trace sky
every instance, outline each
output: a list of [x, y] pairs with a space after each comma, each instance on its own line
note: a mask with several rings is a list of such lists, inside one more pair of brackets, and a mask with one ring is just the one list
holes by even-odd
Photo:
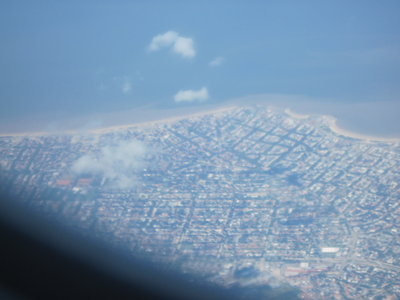
[[0, 2], [0, 119], [27, 118], [33, 115], [62, 113], [71, 116], [139, 108], [144, 105], [153, 105], [159, 108], [167, 108], [222, 103], [230, 99], [255, 94], [291, 94], [348, 103], [390, 101], [400, 103], [400, 17], [400, 2], [387, 0], [319, 1], [132, 1], [26, 1], [13, 0]]

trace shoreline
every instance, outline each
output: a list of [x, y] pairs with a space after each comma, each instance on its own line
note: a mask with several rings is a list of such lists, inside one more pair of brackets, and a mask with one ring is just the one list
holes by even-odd
[[149, 121], [140, 121], [131, 123], [114, 125], [110, 125], [103, 127], [96, 128], [84, 130], [78, 129], [71, 129], [63, 130], [60, 132], [47, 132], [43, 131], [29, 132], [7, 133], [0, 133], [0, 137], [32, 137], [48, 135], [63, 135], [86, 134], [102, 134], [120, 130], [125, 130], [130, 128], [139, 127], [148, 128], [160, 124], [168, 124], [172, 123], [188, 118], [197, 118], [205, 115], [212, 114], [218, 114], [240, 107], [237, 105], [227, 105], [229, 106], [217, 107], [212, 109], [180, 115], [172, 116]]
[[[338, 120], [334, 116], [323, 114], [319, 115], [320, 117], [326, 120], [331, 131], [338, 135], [357, 139], [369, 142], [373, 141], [380, 142], [386, 142], [393, 143], [400, 142], [400, 138], [390, 138], [367, 135], [351, 131], [341, 127], [337, 124]], [[287, 108], [283, 111], [288, 115], [297, 119], [306, 119], [312, 116], [311, 114], [301, 114], [294, 112], [289, 108]]]
[[284, 113], [285, 113], [291, 117], [297, 119], [306, 119], [310, 117], [312, 115], [306, 114], [300, 114], [292, 111], [291, 108], [286, 108], [285, 110], [284, 108]]
[[144, 122], [140, 122], [120, 125], [115, 125], [102, 128], [93, 129], [88, 131], [88, 133], [99, 134], [109, 133], [109, 132], [137, 127], [142, 127], [146, 128], [154, 126], [160, 124], [168, 124], [172, 123], [188, 118], [194, 118], [199, 117], [210, 114], [216, 114], [231, 110], [239, 107], [237, 106], [231, 105], [227, 106], [195, 113], [191, 113], [186, 115], [177, 116], [164, 118], [162, 119]]
[[337, 124], [337, 120], [335, 117], [327, 115], [323, 115], [324, 118], [326, 118], [329, 125], [329, 128], [335, 133], [342, 136], [358, 139], [369, 142], [373, 141], [377, 142], [381, 142], [396, 143], [400, 142], [400, 138], [389, 138], [373, 136], [366, 135], [347, 130], [341, 127]]
[[[161, 124], [169, 124], [188, 118], [196, 118], [210, 114], [218, 114], [241, 107], [246, 105], [231, 104], [225, 106], [212, 108], [212, 109], [191, 113], [158, 119], [150, 121], [129, 123], [126, 124], [114, 125], [86, 130], [73, 129], [55, 133], [42, 131], [32, 132], [6, 133], [0, 133], [0, 137], [33, 137], [49, 135], [65, 135], [88, 134], [94, 134], [98, 135], [136, 127], [149, 128]], [[328, 126], [332, 132], [340, 136], [348, 137], [370, 142], [374, 141], [379, 142], [397, 143], [400, 142], [400, 138], [396, 138], [373, 136], [354, 132], [341, 127], [337, 124], [338, 120], [334, 116], [323, 114], [315, 114], [321, 117], [327, 122]], [[279, 109], [287, 115], [296, 119], [304, 120], [314, 115], [314, 114], [302, 114], [294, 112], [291, 108], [288, 107]], [[269, 107], [269, 105], [265, 105], [265, 107]]]

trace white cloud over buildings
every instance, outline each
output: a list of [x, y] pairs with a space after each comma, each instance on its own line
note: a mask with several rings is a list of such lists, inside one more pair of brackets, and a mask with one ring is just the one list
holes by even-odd
[[191, 102], [198, 101], [200, 102], [205, 101], [209, 98], [208, 89], [204, 87], [198, 90], [181, 90], [177, 92], [174, 96], [174, 101], [177, 102]]
[[157, 51], [163, 48], [169, 48], [175, 53], [180, 55], [185, 58], [193, 58], [196, 54], [194, 46], [194, 42], [192, 38], [180, 36], [177, 32], [173, 31], [167, 31], [167, 32], [154, 36], [148, 48], [150, 52], [151, 51]]
[[143, 166], [144, 156], [146, 152], [146, 148], [143, 143], [135, 140], [133, 141], [124, 141], [116, 143], [100, 148], [96, 154], [87, 154], [82, 156], [73, 163], [72, 168], [72, 172], [77, 175], [87, 174], [98, 175], [107, 180], [110, 185], [119, 188], [130, 188], [136, 185], [136, 174]]

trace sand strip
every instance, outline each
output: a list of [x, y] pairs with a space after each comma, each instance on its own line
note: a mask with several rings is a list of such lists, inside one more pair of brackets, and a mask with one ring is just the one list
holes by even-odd
[[[99, 135], [116, 131], [129, 129], [130, 128], [150, 128], [154, 126], [165, 124], [170, 124], [188, 118], [198, 118], [210, 114], [220, 114], [235, 109], [240, 108], [240, 106], [235, 105], [231, 105], [210, 110], [201, 111], [201, 112], [178, 116], [146, 122], [142, 122], [110, 126], [102, 128], [92, 129], [84, 132], [76, 130], [66, 130], [58, 134], [76, 135], [77, 134], [97, 134]], [[334, 117], [327, 115], [321, 115], [327, 122], [330, 129], [335, 133], [342, 136], [354, 138], [367, 141], [376, 141], [394, 143], [400, 142], [400, 138], [388, 138], [365, 135], [350, 131], [342, 128], [337, 125], [337, 121]], [[10, 137], [31, 137], [49, 135], [54, 135], [54, 133], [42, 132], [32, 132], [28, 133], [4, 133], [0, 134], [1, 137], [9, 136]], [[284, 111], [287, 115], [293, 118], [304, 120], [310, 117], [312, 115], [300, 114], [296, 113], [287, 107]]]

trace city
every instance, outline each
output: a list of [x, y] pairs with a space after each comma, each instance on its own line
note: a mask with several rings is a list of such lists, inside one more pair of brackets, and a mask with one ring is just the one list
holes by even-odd
[[[128, 248], [134, 253], [143, 253], [156, 260], [179, 267], [180, 271], [204, 275], [207, 279], [224, 286], [261, 284], [272, 285], [288, 285], [298, 288], [302, 299], [395, 299], [400, 296], [400, 184], [400, 143], [363, 140], [342, 136], [332, 131], [326, 116], [294, 117], [281, 110], [257, 106], [239, 107], [182, 118], [173, 122], [156, 122], [148, 126], [133, 125], [124, 129], [78, 134], [22, 136], [0, 136], [0, 166], [3, 192], [11, 192], [25, 201], [26, 205], [45, 214], [62, 216], [76, 228], [90, 231], [109, 242]], [[145, 150], [126, 160], [120, 153], [125, 153], [126, 145], [131, 142]], [[98, 163], [97, 167], [75, 167], [81, 161]], [[101, 165], [104, 158], [113, 159], [106, 165]]]

